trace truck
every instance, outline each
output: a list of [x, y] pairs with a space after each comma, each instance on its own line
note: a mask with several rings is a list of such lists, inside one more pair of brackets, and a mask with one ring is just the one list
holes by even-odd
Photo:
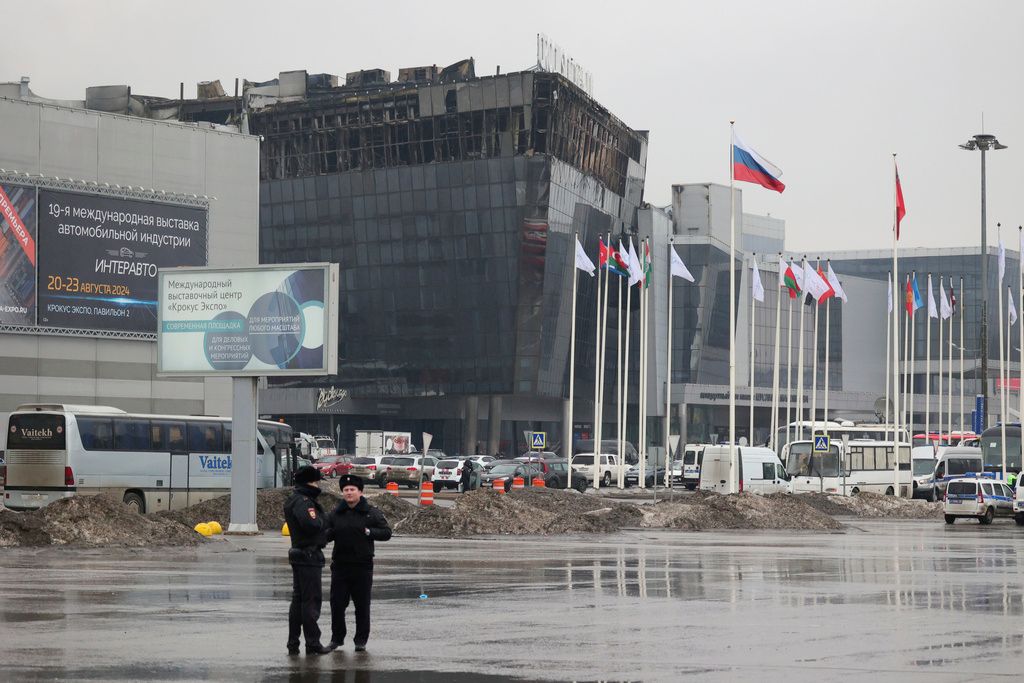
[[404, 455], [414, 452], [412, 445], [412, 434], [408, 432], [373, 430], [355, 430], [355, 456], [360, 457], [365, 457], [389, 455]]

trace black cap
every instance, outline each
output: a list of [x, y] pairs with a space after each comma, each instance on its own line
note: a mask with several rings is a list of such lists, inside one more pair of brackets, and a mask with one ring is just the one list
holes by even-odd
[[296, 470], [293, 480], [297, 484], [307, 484], [313, 482], [323, 480], [323, 475], [319, 470], [310, 465], [304, 465]]
[[349, 474], [347, 474], [340, 477], [338, 480], [339, 489], [343, 489], [347, 486], [356, 486], [360, 491], [364, 491], [364, 484], [363, 479], [357, 476]]

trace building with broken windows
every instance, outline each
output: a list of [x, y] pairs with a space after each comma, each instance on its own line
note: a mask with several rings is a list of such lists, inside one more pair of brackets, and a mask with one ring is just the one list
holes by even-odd
[[[340, 262], [342, 274], [339, 373], [335, 377], [274, 382], [261, 395], [261, 412], [286, 419], [302, 431], [333, 434], [350, 447], [356, 429], [389, 428], [434, 434], [434, 444], [452, 453], [509, 451], [521, 447], [524, 430], [547, 431], [551, 444], [562, 440], [568, 368], [573, 233], [595, 254], [598, 233], [635, 232], [643, 196], [647, 135], [625, 125], [573, 82], [556, 73], [534, 70], [478, 77], [471, 59], [449, 66], [400, 69], [397, 80], [381, 68], [349, 73], [341, 87], [334, 78], [292, 72], [245, 89], [247, 126], [261, 136], [260, 257], [266, 263], [325, 261]], [[593, 340], [579, 335], [576, 396], [586, 396], [593, 383]], [[593, 306], [581, 306], [580, 330], [594, 329]], [[581, 282], [580, 301], [592, 301], [596, 291], [592, 282]]]

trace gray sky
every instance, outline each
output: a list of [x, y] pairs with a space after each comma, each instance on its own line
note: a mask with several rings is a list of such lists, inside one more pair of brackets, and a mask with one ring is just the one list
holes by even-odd
[[[472, 55], [479, 74], [523, 69], [535, 62], [535, 33], [544, 32], [593, 73], [595, 97], [632, 128], [651, 130], [645, 199], [655, 204], [668, 204], [673, 182], [728, 182], [729, 118], [748, 144], [783, 169], [787, 191], [782, 195], [743, 183], [745, 210], [786, 219], [789, 249], [826, 254], [829, 249], [889, 247], [893, 208], [892, 153], [897, 152], [908, 213], [902, 224], [907, 247], [979, 244], [980, 154], [956, 148], [984, 125], [1011, 148], [988, 155], [990, 242], [995, 243], [995, 222], [1016, 228], [1024, 216], [1024, 96], [1019, 74], [1024, 60], [1024, 1], [909, 0], [669, 2], [517, 2], [510, 4], [459, 1], [366, 3], [342, 2], [180, 2], [32, 0], [9, 4], [5, 9], [6, 36], [0, 44], [0, 81], [30, 75], [32, 89], [42, 97], [82, 99], [86, 85], [125, 83], [139, 93], [176, 97], [180, 80], [194, 97], [196, 81], [220, 79], [229, 91], [236, 76], [263, 81], [291, 68], [339, 74], [363, 68], [444, 65]], [[1007, 234], [1006, 243], [1016, 249], [1016, 234]]]

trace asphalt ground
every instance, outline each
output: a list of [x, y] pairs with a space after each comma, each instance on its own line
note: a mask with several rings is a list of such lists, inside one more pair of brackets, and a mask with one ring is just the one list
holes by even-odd
[[[371, 640], [368, 653], [353, 653], [351, 643], [326, 657], [288, 657], [284, 651], [291, 580], [286, 558], [287, 539], [278, 536], [232, 537], [195, 550], [6, 549], [0, 552], [0, 680], [248, 680], [487, 683], [517, 679], [570, 681], [787, 680], [907, 680], [955, 681], [1019, 677], [1024, 651], [1022, 572], [1018, 556], [1024, 531], [1001, 519], [988, 528], [971, 522], [853, 520], [843, 533], [627, 531], [607, 536], [486, 538], [459, 541], [400, 537], [378, 547]], [[322, 626], [329, 635], [326, 569]]]

